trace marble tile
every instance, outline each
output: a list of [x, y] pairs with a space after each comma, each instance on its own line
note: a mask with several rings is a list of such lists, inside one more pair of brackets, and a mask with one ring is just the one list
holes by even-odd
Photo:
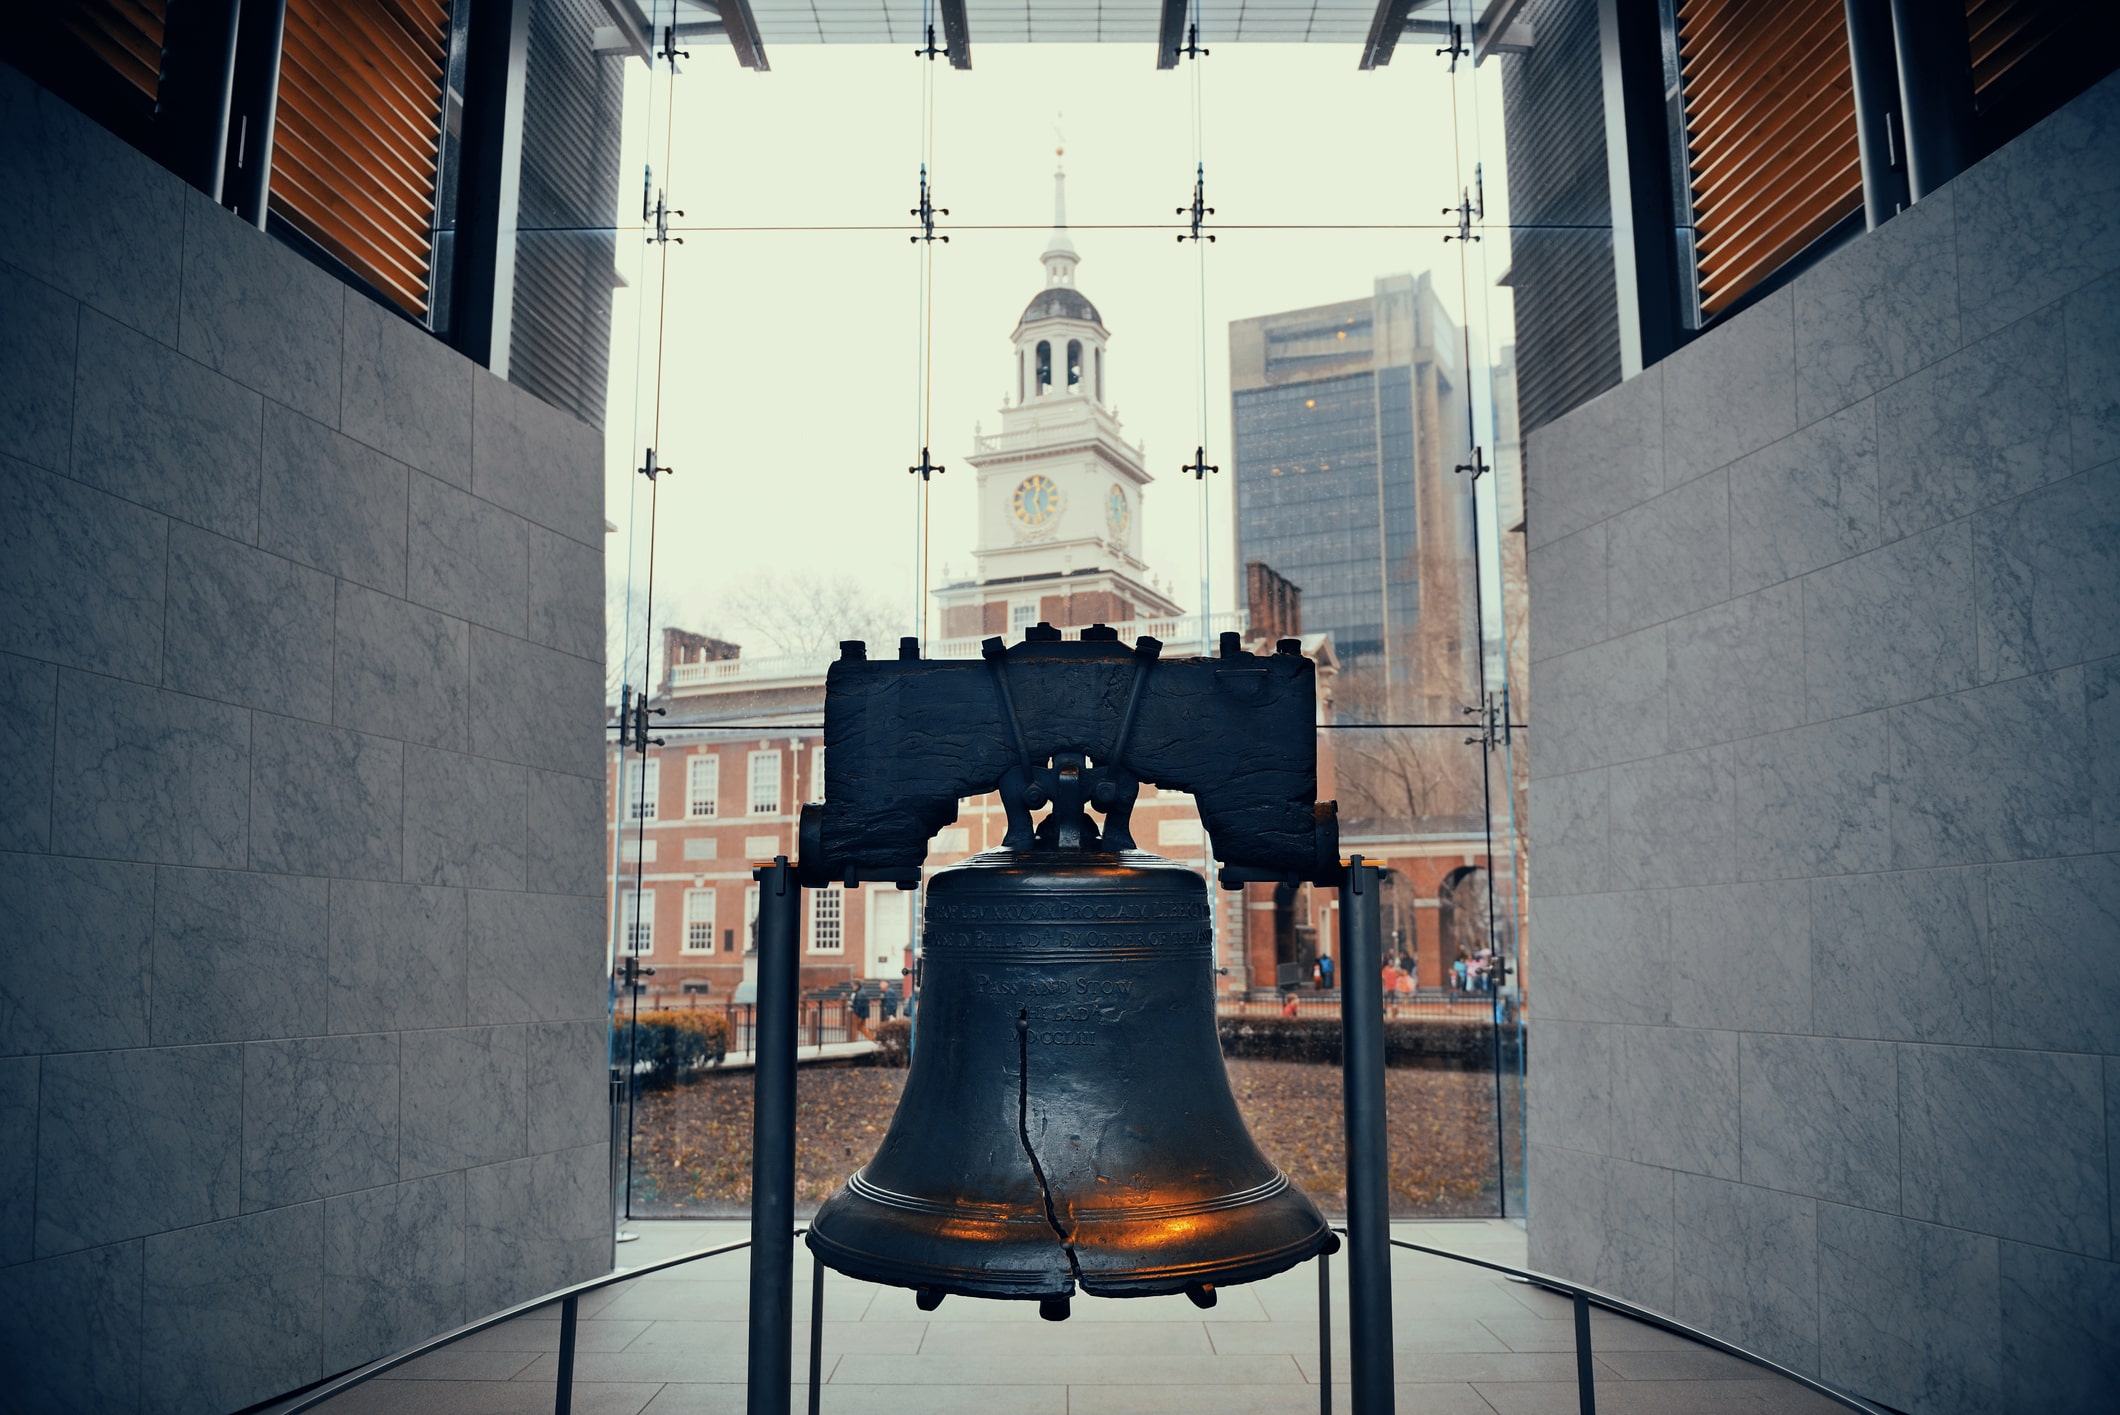
[[602, 776], [603, 678], [601, 664], [473, 627], [471, 633], [470, 750], [479, 755], [587, 777]]
[[2120, 458], [2120, 274], [2106, 276], [2071, 295], [2063, 305], [2064, 346], [2067, 369], [2073, 465], [2082, 470]]
[[1734, 463], [1729, 470], [1731, 534], [1731, 585], [1733, 593], [1744, 594], [1874, 549], [1882, 541], [1874, 400], [1865, 400], [1810, 425]]
[[1975, 596], [1981, 681], [2055, 669], [2120, 653], [2120, 607], [2111, 589], [2120, 578], [2120, 461], [1984, 511], [1974, 519]]
[[527, 768], [476, 757], [408, 745], [406, 749], [405, 854], [407, 876], [421, 883], [493, 889], [526, 887]]
[[32, 1056], [0, 1058], [0, 1267], [25, 1262], [34, 1257], [34, 1214], [39, 1058]]
[[44, 851], [50, 845], [52, 769], [57, 713], [57, 670], [50, 664], [0, 653], [0, 850]]
[[605, 904], [601, 897], [473, 890], [469, 902], [469, 1020], [475, 1024], [581, 1019], [604, 1016], [606, 987], [602, 971]]
[[1990, 1044], [1992, 991], [1986, 945], [1987, 910], [1980, 870], [1967, 868], [1818, 879], [1811, 884], [1815, 1029], [1826, 1035], [1974, 1045]]
[[[526, 1037], [521, 1026], [403, 1032], [400, 1177], [408, 1179], [520, 1157], [526, 1148]], [[520, 1215], [501, 1210], [491, 1221], [520, 1221]]]
[[0, 650], [136, 681], [155, 681], [160, 675], [168, 521], [164, 517], [75, 482], [0, 455]]
[[139, 1401], [142, 1264], [141, 1243], [134, 1241], [0, 1269], [0, 1359], [9, 1373], [9, 1397], [20, 1410], [41, 1415], [100, 1415], [136, 1409]]
[[1792, 291], [1778, 291], [1665, 358], [1664, 439], [1666, 486], [1674, 488], [1789, 434], [1797, 425], [1795, 313]]
[[303, 1035], [324, 1030], [326, 962], [317, 943], [326, 921], [326, 881], [255, 873], [162, 868], [156, 872], [153, 946], [154, 1044], [164, 1046]]
[[2120, 849], [2120, 658], [2086, 666], [2090, 768], [2095, 849], [2108, 851]]
[[324, 1204], [315, 1203], [264, 1212], [146, 1239], [142, 1367], [153, 1374], [142, 1397], [142, 1415], [211, 1415], [255, 1404], [324, 1377], [322, 1315]]
[[340, 430], [388, 456], [459, 487], [468, 488], [471, 480], [473, 362], [456, 353], [441, 339], [379, 303], [357, 297], [346, 299], [343, 363], [344, 389], [339, 422]]
[[608, 1144], [600, 1143], [472, 1170], [468, 1176], [466, 1309], [473, 1314], [490, 1312], [547, 1291], [610, 1271], [613, 1255]]
[[331, 707], [334, 582], [332, 576], [180, 523], [169, 534], [163, 685], [180, 691], [311, 720], [329, 720]]
[[1652, 498], [1664, 489], [1664, 363], [1659, 363], [1531, 433], [1527, 439], [1527, 494], [1539, 510], [1528, 526], [1529, 544], [1535, 549]]
[[528, 1088], [529, 1152], [542, 1153], [607, 1142], [611, 1124], [608, 1070], [609, 1026], [602, 1018], [534, 1025], [528, 1029]]
[[1797, 279], [1794, 289], [1798, 419], [1806, 424], [1846, 407], [1953, 353], [1959, 346], [1958, 288], [1954, 266], [1956, 188], [1946, 186], [1840, 249]]
[[1739, 1169], [1739, 1034], [1727, 1031], [1701, 1031], [1670, 1027], [1627, 1027], [1618, 1029], [1614, 1061], [1613, 1154], [1636, 1163], [1735, 1180]]
[[172, 345], [177, 337], [183, 209], [188, 190], [182, 181], [13, 69], [0, 73], [0, 131], [10, 136], [0, 147], [0, 189], [11, 194], [0, 210], [0, 259], [128, 324]]
[[1995, 999], [1995, 1045], [2120, 1055], [2120, 856], [2097, 855], [1995, 866], [1987, 872], [1990, 952]]
[[159, 344], [91, 311], [82, 312], [71, 458], [72, 476], [106, 492], [238, 540], [255, 541], [260, 491], [263, 401], [257, 393]]
[[1677, 619], [1667, 626], [1669, 742], [1673, 748], [1694, 747], [1793, 728], [1805, 720], [1803, 610], [1801, 585], [1786, 582]]
[[1815, 1371], [1818, 1363], [1816, 1203], [1808, 1198], [1683, 1172], [1674, 1178], [1675, 1316], [1696, 1327], [1800, 1371]]
[[1669, 1004], [1658, 982], [1668, 965], [1666, 900], [1655, 892], [1639, 891], [1541, 899], [1541, 928], [1546, 940], [1537, 963], [1541, 1018], [1646, 1024], [1667, 1022]]
[[41, 1064], [36, 1231], [36, 1248], [41, 1257], [230, 1217], [239, 1207], [242, 1067], [239, 1046], [136, 1049], [44, 1057]]
[[2071, 668], [1893, 708], [1887, 715], [1891, 743], [1893, 864], [1900, 869], [2086, 852], [2091, 847], [2093, 831], [2084, 670]]
[[1972, 687], [1976, 662], [1971, 528], [1957, 523], [1894, 543], [1804, 576], [1805, 679], [1811, 719], [1818, 721]]
[[60, 700], [95, 705], [59, 737], [55, 755], [54, 798], [71, 803], [53, 821], [53, 849], [61, 853], [126, 858], [174, 864], [233, 867], [246, 863], [249, 838], [248, 784], [252, 761], [250, 712], [244, 709], [62, 670], [59, 682]]
[[591, 547], [602, 544], [603, 439], [595, 430], [484, 370], [473, 370], [473, 491], [480, 497]]
[[1696, 479], [1606, 521], [1610, 630], [1622, 634], [1727, 600], [1730, 593], [1729, 557], [1730, 545], [1728, 476], [1721, 472]]
[[1607, 769], [1598, 769], [1564, 776], [1539, 777], [1530, 782], [1530, 831], [1540, 843], [1539, 889], [1540, 897], [1603, 892], [1613, 887], [1608, 833], [1611, 819]]
[[331, 880], [328, 973], [329, 1031], [343, 1033], [462, 1026], [465, 1021], [468, 947], [466, 893], [461, 890], [350, 880]]
[[75, 300], [5, 264], [0, 264], [0, 306], [6, 310], [0, 321], [0, 451], [56, 473], [67, 471], [71, 433], [74, 375], [79, 309]]
[[2046, 318], [2025, 320], [1991, 335], [1877, 395], [1879, 474], [1885, 532], [1890, 538], [1911, 535], [2068, 475], [2071, 468], [2066, 372], [2062, 352]]
[[1608, 523], [1600, 523], [1534, 548], [1527, 556], [1531, 620], [1529, 641], [1533, 658], [1545, 658], [1604, 641], [1611, 634], [1608, 617], [1607, 542]]
[[422, 745], [460, 749], [466, 744], [469, 695], [469, 628], [462, 622], [399, 599], [342, 583], [338, 591], [334, 716], [338, 724]]
[[[2109, 1169], [2120, 1169], [2120, 1057], [2105, 1058], [2105, 1083]], [[2112, 1246], [2115, 1252], [2120, 1254], [2120, 1184], [2111, 1185]]]
[[264, 549], [387, 593], [403, 595], [406, 585], [409, 469], [346, 436], [277, 404], [268, 403], [264, 413], [259, 545]]
[[1673, 1172], [1614, 1159], [1534, 1144], [1528, 1147], [1527, 1168], [1530, 1184], [1529, 1267], [1587, 1284], [1663, 1312], [1671, 1309], [1674, 1286]]
[[[22, 938], [38, 940], [38, 947], [0, 947], [0, 1054], [28, 1054], [141, 1046], [149, 1040], [150, 934], [154, 895], [152, 867], [101, 861], [0, 853], [0, 914]], [[97, 1007], [82, 1008], [77, 977], [52, 967], [52, 958], [63, 958], [97, 982]]]
[[1533, 1143], [1601, 1154], [1612, 1154], [1613, 1058], [1616, 1036], [1622, 1029], [1602, 1024], [1573, 1022], [1541, 1018], [1527, 1069], [1527, 1114]]
[[534, 526], [529, 531], [529, 587], [528, 638], [588, 660], [601, 662], [606, 652], [603, 593], [605, 556], [602, 545], [589, 546]]
[[345, 284], [200, 193], [188, 193], [184, 216], [183, 300], [178, 347], [188, 356], [318, 421], [336, 425], [340, 406]]
[[2013, 1415], [2045, 1415], [2060, 1410], [2096, 1410], [2120, 1388], [2120, 1265], [2005, 1241], [1999, 1245], [2000, 1365], [2006, 1373], [2004, 1410]]
[[1725, 745], [1614, 766], [1610, 772], [1610, 846], [1614, 887], [1632, 889], [1729, 882], [1735, 879], [1735, 795], [1734, 748]]
[[401, 876], [403, 834], [403, 745], [397, 741], [258, 713], [254, 725], [254, 762], [251, 783], [251, 862], [259, 869], [309, 874], [392, 879]]
[[517, 515], [426, 476], [412, 477], [408, 595], [417, 604], [521, 638], [527, 633], [531, 525]]
[[1952, 182], [1961, 314], [1967, 338], [1997, 329], [2120, 266], [2120, 88], [2110, 76], [1968, 170]]
[[466, 1206], [466, 1176], [460, 1172], [334, 1197], [326, 1202], [323, 1295], [325, 1369], [342, 1370], [400, 1349], [469, 1320], [464, 1301]]
[[1737, 868], [1740, 879], [1775, 879], [1870, 872], [1888, 868], [1891, 860], [1890, 742], [1886, 714], [1882, 711], [1824, 721], [1735, 744]]
[[1818, 1210], [1820, 1378], [1901, 1410], [1998, 1411], [2006, 1377], [1998, 1359], [1999, 1276], [1996, 1239], [1827, 1203]]
[[602, 782], [578, 776], [532, 770], [529, 774], [528, 876], [532, 890], [577, 894], [602, 894], [609, 863], [604, 857], [602, 833], [605, 789]]
[[2111, 1257], [2102, 1066], [2098, 1057], [1980, 1047], [1903, 1046], [1898, 1049], [1901, 1194], [1897, 1209], [1909, 1217], [2103, 1258]]
[[393, 1183], [397, 1172], [400, 1076], [398, 1035], [371, 1034], [250, 1043], [244, 1047], [243, 1211], [280, 1207]]
[[1659, 755], [1666, 750], [1666, 693], [1668, 666], [1665, 627], [1658, 626], [1531, 665], [1533, 698], [1541, 703], [1541, 769], [1560, 774]]
[[1812, 1013], [1811, 943], [1806, 885], [1802, 880], [1762, 884], [1750, 883], [1672, 890], [1667, 897], [1670, 936], [1667, 982], [1671, 1023], [1680, 1026], [1776, 1032], [1807, 1031]]
[[1896, 1125], [1896, 1075], [1893, 1049], [1889, 1044], [1818, 1037], [1745, 1034], [1740, 1037], [1741, 1177], [1744, 1183], [1795, 1194], [1889, 1210], [1897, 1208], [1900, 1178]]

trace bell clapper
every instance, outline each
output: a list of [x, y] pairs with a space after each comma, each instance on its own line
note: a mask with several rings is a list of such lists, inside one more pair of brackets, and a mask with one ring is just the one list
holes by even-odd
[[1201, 1284], [1185, 1289], [1185, 1296], [1198, 1308], [1203, 1310], [1215, 1308], [1217, 1301], [1217, 1294], [1213, 1284]]
[[1039, 1316], [1044, 1320], [1057, 1322], [1066, 1321], [1070, 1317], [1071, 1300], [1068, 1296], [1046, 1296], [1039, 1299]]
[[916, 1307], [923, 1312], [931, 1312], [939, 1308], [946, 1294], [939, 1289], [923, 1287], [916, 1289]]

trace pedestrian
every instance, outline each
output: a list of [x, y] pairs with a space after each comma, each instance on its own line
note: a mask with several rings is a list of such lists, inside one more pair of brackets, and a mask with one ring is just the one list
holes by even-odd
[[864, 990], [857, 984], [850, 1000], [850, 1010], [855, 1022], [850, 1031], [849, 1041], [859, 1038], [866, 1038], [868, 1031], [867, 1024], [870, 1013], [869, 1001]]
[[1298, 1014], [1297, 992], [1292, 989], [1285, 993], [1281, 1016], [1285, 1018], [1295, 1018]]
[[1463, 950], [1459, 949], [1451, 968], [1451, 990], [1450, 1001], [1454, 1003], [1459, 995], [1463, 994], [1467, 989], [1469, 970], [1468, 960]]
[[886, 1023], [893, 1021], [897, 1015], [899, 1007], [897, 990], [887, 985], [880, 998], [881, 1020]]
[[1315, 989], [1329, 992], [1334, 986], [1334, 963], [1329, 954], [1320, 952], [1314, 964], [1313, 975]]

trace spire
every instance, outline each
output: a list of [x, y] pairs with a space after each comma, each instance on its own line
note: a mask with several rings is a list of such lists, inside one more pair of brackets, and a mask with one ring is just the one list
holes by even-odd
[[1046, 268], [1048, 288], [1074, 284], [1074, 272], [1079, 256], [1068, 234], [1065, 206], [1065, 179], [1064, 164], [1057, 160], [1064, 157], [1064, 144], [1056, 147], [1054, 226], [1051, 239], [1042, 258]]

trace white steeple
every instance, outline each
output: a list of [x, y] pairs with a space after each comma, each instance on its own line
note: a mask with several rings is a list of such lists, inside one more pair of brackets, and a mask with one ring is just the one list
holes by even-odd
[[1071, 286], [1075, 283], [1074, 272], [1080, 258], [1068, 234], [1065, 207], [1065, 168], [1057, 159], [1064, 157], [1064, 146], [1056, 147], [1055, 194], [1055, 214], [1052, 238], [1043, 256], [1048, 287]]

